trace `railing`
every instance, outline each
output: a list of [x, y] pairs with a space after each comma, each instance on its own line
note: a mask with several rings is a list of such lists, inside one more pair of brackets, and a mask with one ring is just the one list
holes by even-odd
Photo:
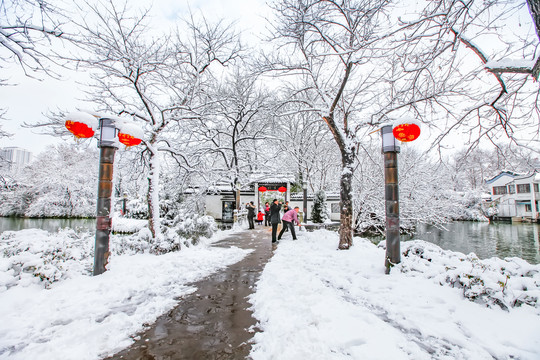
[[247, 222], [248, 224], [247, 217], [248, 212], [247, 209], [236, 210], [236, 208], [233, 212], [234, 226], [238, 226], [243, 228], [247, 227]]

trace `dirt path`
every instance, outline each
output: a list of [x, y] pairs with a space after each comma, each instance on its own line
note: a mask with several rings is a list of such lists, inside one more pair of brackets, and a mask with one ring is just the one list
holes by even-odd
[[249, 342], [253, 335], [253, 330], [249, 331], [256, 323], [247, 309], [251, 306], [245, 298], [254, 291], [254, 286], [272, 253], [271, 237], [268, 228], [260, 227], [256, 230], [246, 231], [233, 235], [213, 245], [224, 247], [236, 246], [242, 248], [255, 250], [241, 261], [193, 285], [198, 288], [196, 292], [181, 299], [179, 305], [168, 313], [161, 316], [148, 330], [138, 335], [141, 337], [130, 347], [108, 359], [148, 360], [205, 359], [244, 359], [248, 356], [251, 346]]

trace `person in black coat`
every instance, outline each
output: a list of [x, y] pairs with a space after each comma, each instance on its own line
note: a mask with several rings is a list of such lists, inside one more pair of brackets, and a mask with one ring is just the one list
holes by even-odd
[[247, 216], [249, 225], [249, 229], [253, 229], [255, 228], [254, 223], [255, 211], [255, 207], [253, 201], [250, 201], [252, 202], [246, 204], [246, 208], [248, 211], [248, 212]]
[[272, 204], [270, 207], [270, 222], [272, 226], [272, 243], [278, 242], [277, 241], [277, 229], [280, 222], [280, 217], [281, 203], [280, 201], [278, 205], [278, 200], [274, 199]]

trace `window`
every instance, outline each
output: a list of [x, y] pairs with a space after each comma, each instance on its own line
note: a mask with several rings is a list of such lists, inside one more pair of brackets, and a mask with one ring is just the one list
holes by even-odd
[[508, 193], [511, 194], [515, 194], [516, 190], [515, 189], [515, 185], [508, 185]]
[[518, 184], [517, 187], [517, 193], [530, 193], [530, 184]]
[[340, 213], [340, 208], [339, 203], [331, 203], [331, 213]]
[[531, 204], [525, 204], [525, 212], [532, 212], [532, 209]]
[[493, 195], [502, 195], [507, 194], [507, 187], [505, 186], [494, 186], [493, 189]]
[[539, 192], [539, 184], [538, 183], [534, 183], [534, 190], [535, 192]]

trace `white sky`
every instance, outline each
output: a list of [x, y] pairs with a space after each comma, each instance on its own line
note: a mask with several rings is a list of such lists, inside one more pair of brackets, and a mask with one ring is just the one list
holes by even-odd
[[[36, 155], [50, 145], [64, 140], [49, 136], [37, 134], [38, 130], [34, 129], [27, 129], [20, 127], [23, 122], [36, 122], [45, 118], [45, 112], [59, 110], [72, 111], [78, 108], [92, 108], [88, 103], [84, 103], [83, 87], [77, 84], [76, 80], [84, 79], [84, 74], [70, 73], [62, 69], [62, 75], [66, 78], [61, 81], [48, 78], [38, 80], [26, 77], [18, 66], [7, 68], [10, 82], [18, 85], [0, 88], [0, 108], [8, 108], [5, 117], [9, 120], [0, 123], [2, 129], [14, 135], [10, 138], [1, 140], [0, 147], [16, 146], [24, 148]], [[157, 27], [167, 28], [174, 25], [174, 21], [188, 15], [189, 7], [195, 13], [201, 10], [210, 21], [221, 18], [236, 22], [239, 28], [244, 30], [242, 38], [246, 40], [255, 41], [254, 35], [264, 29], [265, 22], [264, 17], [268, 12], [265, 0], [202, 0], [188, 1], [166, 0], [155, 0], [152, 9], [152, 16]], [[144, 7], [149, 6], [152, 2], [142, 0], [129, 2], [132, 7], [137, 3]]]
[[[61, 70], [66, 79], [62, 81], [46, 78], [40, 81], [24, 76], [19, 66], [13, 66], [8, 78], [19, 85], [7, 87], [0, 87], [0, 108], [7, 108], [6, 117], [10, 120], [1, 124], [3, 129], [15, 135], [11, 139], [1, 139], [0, 147], [13, 146], [25, 148], [36, 154], [44, 150], [46, 146], [64, 140], [48, 136], [35, 134], [38, 130], [20, 128], [22, 122], [35, 122], [45, 118], [44, 113], [60, 109], [67, 111], [72, 111], [78, 108], [88, 109], [92, 108], [91, 104], [83, 103], [84, 95], [82, 91], [83, 87], [75, 83], [75, 79], [84, 79], [84, 74], [69, 73]], [[257, 42], [257, 34], [263, 31], [266, 25], [265, 17], [269, 15], [269, 10], [265, 0], [194, 0], [190, 1], [164, 0], [155, 0], [151, 14], [154, 20], [152, 25], [157, 29], [161, 28], [165, 29], [173, 25], [175, 21], [187, 15], [190, 8], [194, 13], [203, 12], [208, 19], [212, 20], [223, 18], [229, 21], [235, 21], [239, 29], [243, 30], [242, 36], [243, 40], [252, 44]], [[421, 139], [413, 144], [407, 146], [424, 147], [430, 142], [424, 140], [430, 137], [429, 130], [425, 126], [422, 130]], [[517, 27], [531, 27], [524, 24], [529, 21], [527, 9], [523, 8], [519, 16], [515, 19], [518, 23]], [[129, 2], [133, 9], [136, 6], [147, 7], [152, 3], [142, 0], [136, 0]], [[457, 141], [457, 148], [461, 147], [463, 141]]]

